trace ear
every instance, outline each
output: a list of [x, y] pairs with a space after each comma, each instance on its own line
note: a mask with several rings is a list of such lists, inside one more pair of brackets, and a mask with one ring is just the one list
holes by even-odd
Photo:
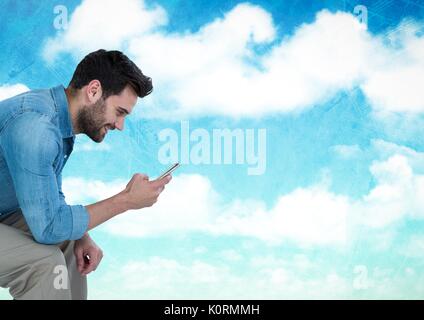
[[95, 103], [99, 99], [102, 97], [102, 89], [101, 84], [99, 80], [93, 80], [91, 81], [90, 81], [86, 88], [85, 93], [86, 91], [86, 96], [90, 103]]

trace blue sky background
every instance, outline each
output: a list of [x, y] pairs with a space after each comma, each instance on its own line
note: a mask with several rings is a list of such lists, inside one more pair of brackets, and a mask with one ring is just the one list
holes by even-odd
[[[89, 297], [98, 299], [203, 298], [275, 298], [386, 298], [421, 299], [424, 293], [423, 263], [424, 251], [422, 186], [424, 165], [423, 122], [424, 100], [405, 111], [387, 104], [376, 106], [371, 95], [358, 83], [334, 90], [324, 87], [330, 93], [325, 98], [313, 100], [302, 107], [263, 113], [259, 111], [249, 116], [210, 112], [206, 103], [202, 115], [187, 113], [183, 116], [160, 117], [154, 115], [156, 101], [159, 108], [173, 99], [168, 92], [167, 71], [156, 79], [153, 67], [138, 62], [141, 69], [154, 79], [156, 96], [145, 102], [150, 117], [144, 117], [144, 101], [139, 102], [137, 115], [127, 118], [124, 132], [111, 132], [100, 147], [81, 135], [64, 171], [65, 194], [69, 202], [88, 204], [110, 195], [139, 171], [156, 177], [166, 166], [158, 162], [157, 152], [163, 144], [157, 137], [161, 129], [172, 128], [179, 132], [181, 120], [189, 120], [191, 129], [202, 128], [210, 132], [217, 128], [267, 129], [266, 173], [258, 176], [247, 175], [247, 165], [185, 165], [173, 175], [178, 187], [166, 189], [156, 210], [125, 214], [90, 233], [105, 253], [105, 258], [97, 271], [89, 276]], [[365, 5], [368, 11], [368, 37], [386, 42], [391, 34], [407, 30], [412, 24], [418, 27], [411, 34], [418, 42], [412, 50], [422, 50], [424, 2], [416, 0], [346, 1], [192, 1], [163, 0], [143, 2], [147, 11], [160, 6], [167, 16], [167, 22], [146, 32], [163, 36], [195, 34], [217, 19], [223, 19], [240, 3], [247, 3], [253, 19], [259, 10], [270, 14], [276, 33], [270, 42], [254, 46], [250, 63], [259, 65], [274, 48], [296, 38], [301, 27], [314, 24], [318, 13], [327, 9], [330, 18], [339, 11], [352, 15], [356, 5]], [[54, 29], [56, 1], [0, 1], [0, 87], [6, 88], [20, 83], [30, 89], [45, 88], [68, 83], [80, 57], [91, 51], [66, 41], [66, 33], [77, 29], [72, 22], [74, 11], [79, 7], [90, 13], [86, 1], [66, 1], [70, 24], [67, 31]], [[401, 49], [410, 45], [403, 41], [400, 48], [392, 47], [398, 58], [382, 69], [401, 69], [404, 60], [422, 71], [423, 60], [403, 58]], [[345, 218], [346, 242], [328, 235], [333, 214], [338, 224], [339, 214]], [[130, 34], [116, 47], [138, 61], [146, 54], [128, 46], [129, 42], [144, 35]], [[181, 219], [186, 212], [188, 217], [203, 216], [202, 200], [206, 208], [213, 207], [205, 221], [191, 224], [191, 218]], [[49, 38], [63, 48], [50, 59], [45, 54]], [[290, 232], [285, 229], [266, 230], [268, 221], [307, 231]], [[371, 198], [372, 191], [383, 186], [400, 192]], [[399, 90], [399, 98], [407, 97], [402, 82], [405, 78], [399, 78], [399, 84], [381, 90]], [[115, 21], [98, 7], [90, 14], [105, 17], [106, 25]], [[96, 40], [109, 37], [100, 26], [92, 31]], [[166, 61], [174, 52], [157, 51], [155, 59]], [[165, 107], [172, 111], [185, 104], [183, 99]], [[312, 218], [318, 214], [324, 216], [331, 214], [323, 225]], [[224, 225], [215, 221], [221, 215], [230, 217]], [[405, 80], [415, 84], [424, 77], [419, 72], [417, 78]], [[281, 97], [294, 89], [281, 86]], [[126, 228], [131, 225], [144, 231], [139, 234]], [[259, 220], [253, 219], [255, 210], [263, 213]], [[180, 198], [182, 202], [172, 203], [170, 195]], [[383, 52], [373, 51], [374, 57], [385, 56]], [[9, 299], [7, 292], [2, 290], [0, 298]], [[152, 217], [143, 221], [142, 214]], [[188, 208], [178, 209], [183, 202]]]

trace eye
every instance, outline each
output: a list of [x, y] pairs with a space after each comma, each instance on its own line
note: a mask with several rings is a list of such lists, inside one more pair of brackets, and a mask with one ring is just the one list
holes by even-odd
[[128, 111], [120, 107], [119, 107], [115, 110], [117, 111], [117, 115], [120, 116], [124, 116], [124, 117], [129, 114]]

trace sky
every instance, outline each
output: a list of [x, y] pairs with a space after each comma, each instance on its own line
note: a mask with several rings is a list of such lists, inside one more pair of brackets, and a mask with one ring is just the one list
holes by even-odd
[[[78, 134], [74, 150], [63, 172], [63, 188], [68, 204], [91, 204], [121, 191], [134, 173], [141, 172], [155, 178], [172, 163], [171, 155], [183, 164], [153, 207], [124, 213], [89, 233], [106, 255], [99, 268], [88, 276], [90, 299], [421, 299], [424, 295], [424, 142], [424, 2], [416, 0], [341, 1], [223, 1], [131, 0], [35, 1], [0, 1], [0, 99], [31, 89], [67, 85], [77, 64], [86, 54], [100, 48], [122, 50], [153, 80], [154, 92], [138, 102], [123, 131], [111, 132], [100, 145]], [[220, 138], [213, 133], [235, 134], [228, 147], [215, 148]], [[11, 299], [6, 290], [1, 290], [0, 299]]]

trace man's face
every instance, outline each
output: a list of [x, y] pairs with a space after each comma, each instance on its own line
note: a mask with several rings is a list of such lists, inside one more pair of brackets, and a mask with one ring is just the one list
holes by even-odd
[[124, 120], [126, 115], [131, 113], [133, 108], [137, 101], [137, 96], [133, 89], [129, 86], [126, 86], [124, 90], [118, 95], [109, 96], [107, 99], [99, 98], [95, 103], [82, 107], [78, 113], [77, 120], [80, 131], [90, 137], [94, 141], [99, 143], [103, 140], [108, 130], [113, 130], [116, 128], [119, 130], [123, 130], [124, 126]]

